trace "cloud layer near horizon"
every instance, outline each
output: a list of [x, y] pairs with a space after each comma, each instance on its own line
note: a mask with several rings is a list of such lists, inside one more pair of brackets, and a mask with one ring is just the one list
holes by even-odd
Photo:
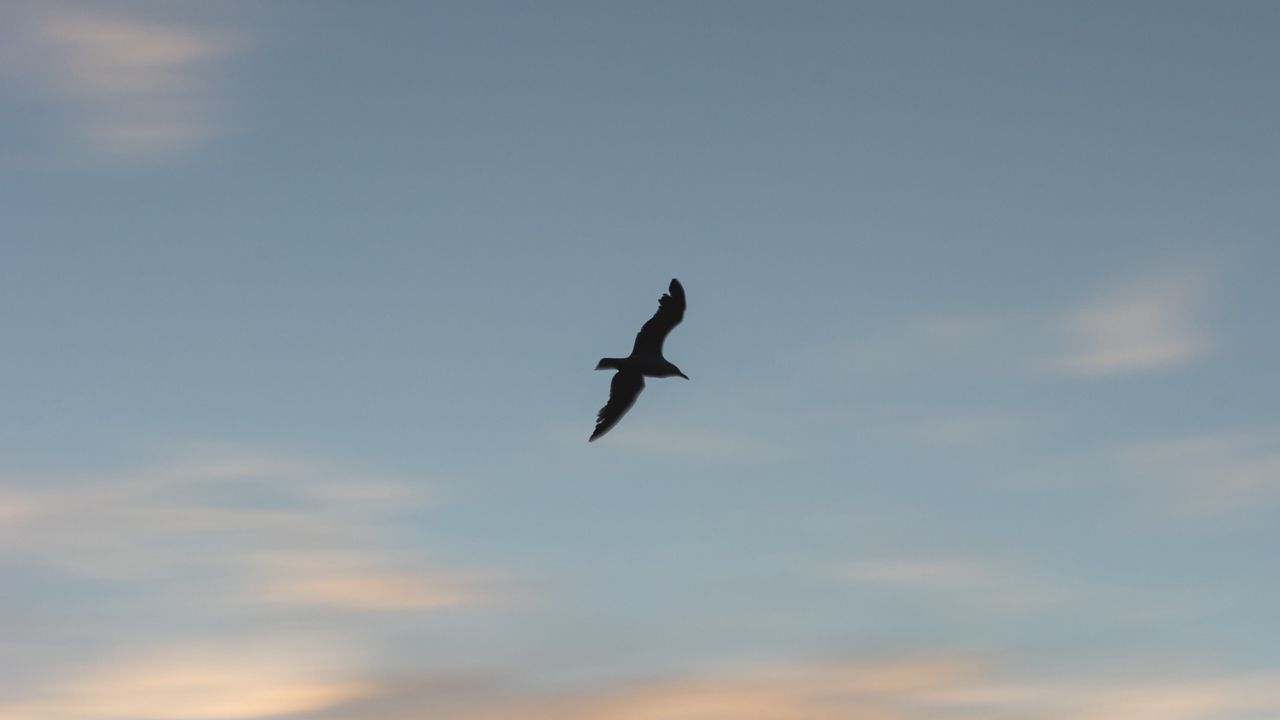
[[576, 689], [542, 687], [529, 680], [471, 671], [390, 678], [342, 676], [312, 654], [250, 645], [236, 648], [214, 646], [176, 647], [160, 654], [120, 659], [41, 688], [35, 696], [0, 702], [0, 711], [31, 720], [83, 720], [87, 718], [126, 717], [136, 720], [265, 720], [282, 717], [318, 720], [413, 720], [424, 717], [446, 717], [452, 720], [965, 720], [978, 717], [994, 720], [1212, 720], [1280, 712], [1280, 675], [1203, 675], [1134, 668], [1091, 677], [1047, 679], [980, 657], [929, 656], [880, 660], [854, 660], [743, 667], [644, 680], [598, 683]]

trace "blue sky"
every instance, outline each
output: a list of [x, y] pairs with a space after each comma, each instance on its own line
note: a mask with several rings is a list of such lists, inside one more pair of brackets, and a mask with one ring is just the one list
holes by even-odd
[[[1280, 506], [1279, 324], [1280, 202], [1279, 8], [1273, 3], [271, 3], [227, 2], [8, 2], [0, 12], [1, 308], [0, 395], [0, 717], [29, 720], [778, 719], [1256, 720], [1280, 716], [1280, 654], [1275, 644]], [[672, 276], [686, 284], [690, 307], [666, 351], [693, 380], [653, 380], [626, 420], [598, 443], [585, 443], [610, 380], [593, 363], [625, 352]]]

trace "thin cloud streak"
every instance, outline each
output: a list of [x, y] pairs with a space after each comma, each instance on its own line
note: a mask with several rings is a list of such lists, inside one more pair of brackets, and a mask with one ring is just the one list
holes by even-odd
[[835, 352], [816, 355], [835, 357], [847, 371], [883, 376], [938, 375], [951, 379], [961, 375], [975, 376], [999, 372], [1000, 376], [1070, 375], [1090, 378], [1132, 374], [1188, 364], [1211, 351], [1211, 343], [1203, 323], [1210, 281], [1208, 272], [1192, 269], [1141, 274], [1122, 284], [1104, 288], [1079, 304], [1036, 312], [1013, 311], [960, 313], [954, 312], [904, 319], [884, 330], [841, 345]]
[[854, 582], [945, 598], [946, 603], [963, 602], [969, 606], [1004, 612], [1038, 610], [1059, 606], [1067, 600], [1067, 593], [1046, 583], [990, 561], [958, 558], [911, 558], [863, 561], [849, 565], [840, 573], [841, 577]]
[[37, 488], [10, 488], [0, 502], [0, 565], [36, 567], [88, 578], [123, 578], [161, 580], [196, 567], [230, 583], [245, 602], [298, 604], [370, 610], [439, 608], [475, 604], [495, 582], [484, 574], [429, 570], [405, 556], [384, 527], [395, 515], [422, 504], [426, 492], [407, 482], [333, 470], [314, 463], [244, 455], [187, 460], [115, 475], [44, 479]]
[[423, 610], [468, 606], [488, 601], [490, 596], [480, 588], [494, 584], [470, 573], [464, 581], [455, 574], [431, 573], [392, 567], [381, 567], [354, 553], [295, 553], [260, 558], [254, 564], [260, 576], [261, 597], [269, 602], [374, 611]]
[[1280, 429], [1271, 428], [1257, 431], [1228, 432], [1185, 437], [1133, 445], [1116, 452], [1117, 462], [1134, 476], [1163, 489], [1173, 486], [1183, 509], [1198, 514], [1214, 514], [1245, 509], [1280, 499]]

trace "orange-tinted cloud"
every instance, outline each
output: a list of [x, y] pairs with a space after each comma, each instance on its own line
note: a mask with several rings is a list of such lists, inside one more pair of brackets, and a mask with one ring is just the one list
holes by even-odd
[[0, 496], [0, 562], [83, 576], [160, 580], [183, 571], [200, 570], [227, 596], [249, 603], [312, 605], [371, 611], [442, 608], [481, 603], [497, 582], [492, 574], [431, 568], [405, 555], [388, 528], [392, 516], [423, 502], [425, 491], [420, 484], [359, 473], [342, 472], [314, 463], [226, 452], [117, 474], [54, 479]]
[[474, 679], [443, 684], [430, 678], [420, 681], [404, 680], [384, 686], [381, 691], [316, 715], [325, 720], [404, 720], [425, 717], [445, 717], [456, 720], [898, 720], [913, 717], [902, 712], [919, 701], [927, 704], [930, 693], [962, 688], [980, 668], [966, 660], [930, 659], [889, 663], [839, 663], [772, 667], [685, 677], [570, 692], [537, 692], [492, 679]]
[[263, 643], [251, 646], [188, 645], [112, 659], [72, 671], [17, 698], [0, 699], [0, 717], [29, 720], [92, 720], [124, 717], [133, 720], [237, 720], [268, 717], [320, 709], [369, 692], [362, 683], [338, 679], [334, 670], [324, 666], [333, 660], [334, 652], [324, 659], [318, 659], [314, 648], [285, 649], [273, 644]]
[[1280, 671], [1250, 676], [1146, 678], [1138, 676], [1064, 680], [1002, 676], [1000, 669], [978, 659], [927, 658], [886, 662], [844, 662], [791, 665], [677, 677], [664, 680], [558, 692], [530, 690], [526, 683], [504, 682], [491, 678], [427, 678], [386, 683], [370, 694], [314, 714], [316, 720], [408, 720], [431, 716], [459, 720], [975, 720], [1218, 720], [1229, 716], [1269, 717], [1280, 712]]

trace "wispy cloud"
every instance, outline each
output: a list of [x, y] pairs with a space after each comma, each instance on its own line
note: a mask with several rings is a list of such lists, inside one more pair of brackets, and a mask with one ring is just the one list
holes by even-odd
[[370, 691], [364, 683], [342, 678], [340, 670], [334, 666], [339, 654], [335, 649], [323, 650], [313, 646], [283, 647], [277, 643], [183, 645], [114, 657], [73, 671], [34, 688], [22, 697], [6, 700], [0, 697], [0, 717], [33, 720], [83, 720], [91, 718], [131, 718], [135, 720], [234, 720], [271, 717], [319, 709], [353, 698]]
[[644, 682], [560, 692], [530, 690], [529, 685], [496, 678], [408, 679], [382, 685], [376, 693], [309, 716], [326, 720], [406, 720], [423, 717], [446, 717], [456, 720], [937, 720], [1054, 718], [1058, 720], [1215, 720], [1226, 717], [1268, 717], [1280, 711], [1280, 673], [1216, 677], [1160, 676], [1112, 673], [1104, 679], [1048, 680], [1006, 672], [982, 658], [928, 657], [904, 660], [794, 664], [701, 673]]
[[286, 553], [258, 558], [254, 564], [259, 574], [262, 597], [271, 602], [376, 611], [419, 610], [464, 606], [487, 602], [492, 598], [486, 590], [499, 581], [480, 573], [468, 573], [465, 580], [458, 574], [428, 573], [372, 564], [365, 556], [353, 553]]
[[182, 460], [124, 473], [46, 480], [37, 487], [11, 487], [0, 500], [0, 564], [38, 567], [87, 577], [160, 579], [194, 568], [222, 577], [246, 601], [328, 606], [370, 610], [421, 609], [469, 604], [483, 597], [481, 575], [462, 576], [427, 568], [402, 554], [385, 529], [395, 516], [424, 502], [425, 489], [404, 481], [336, 470], [316, 463], [248, 455], [226, 455]]
[[[0, 572], [38, 581], [13, 588], [3, 600], [20, 609], [44, 605], [51, 587], [58, 588], [57, 609], [36, 619], [6, 612], [0, 619], [0, 636], [40, 637], [41, 627], [74, 644], [55, 639], [35, 643], [45, 662], [31, 669], [21, 686], [0, 683], [0, 717], [33, 720], [80, 720], [84, 718], [190, 719], [273, 718], [329, 706], [370, 691], [363, 675], [383, 646], [374, 627], [410, 628], [437, 613], [508, 608], [514, 587], [504, 573], [430, 563], [420, 538], [403, 528], [429, 500], [422, 480], [352, 470], [309, 459], [213, 448], [184, 451], [177, 459], [120, 471], [33, 477], [0, 476]], [[0, 644], [0, 669], [26, 668], [22, 646]]]
[[182, 23], [155, 21], [93, 5], [38, 4], [25, 14], [14, 13], [22, 21], [7, 34], [18, 50], [9, 53], [7, 62], [46, 96], [56, 99], [70, 115], [72, 126], [85, 147], [96, 153], [121, 156], [163, 156], [193, 147], [214, 133], [220, 110], [213, 71], [241, 45], [227, 33]]
[[1185, 509], [1200, 512], [1216, 512], [1240, 509], [1280, 499], [1280, 428], [1255, 431], [1209, 434], [1141, 444], [1122, 449], [1118, 453], [1120, 464], [1136, 476], [1164, 490], [1172, 488]]
[[1217, 720], [1228, 717], [1271, 717], [1280, 712], [1280, 670], [1234, 675], [1193, 675], [1129, 669], [1089, 677], [1043, 678], [1025, 670], [1014, 672], [987, 657], [929, 656], [888, 660], [856, 660], [729, 667], [657, 678], [564, 688], [539, 685], [524, 676], [450, 672], [386, 679], [345, 677], [333, 670], [330, 656], [302, 646], [276, 647], [180, 646], [85, 667], [75, 675], [39, 686], [25, 698], [0, 702], [0, 716], [39, 720], [126, 717], [141, 720], [265, 720], [284, 717], [313, 720], [416, 720], [423, 717], [476, 720], [944, 720], [1052, 718], [1059, 720]]
[[906, 319], [847, 344], [833, 355], [854, 372], [925, 377], [927, 383], [954, 382], [962, 378], [996, 374], [1002, 378], [1049, 374], [1100, 377], [1149, 371], [1186, 364], [1204, 355], [1212, 348], [1204, 320], [1212, 274], [1198, 267], [1141, 273], [1124, 282], [1098, 288], [1079, 303], [1036, 311], [1020, 309], [965, 313], [953, 311]]
[[563, 692], [530, 690], [528, 685], [497, 677], [471, 678], [444, 687], [430, 678], [397, 682], [383, 686], [381, 692], [316, 715], [326, 720], [402, 720], [423, 717], [446, 717], [456, 720], [718, 720], [834, 720], [838, 718], [903, 719], [903, 699], [914, 694], [961, 688], [978, 668], [968, 661], [943, 658], [881, 663], [840, 663], [762, 667]]
[[1058, 326], [1067, 344], [1067, 350], [1052, 364], [1056, 369], [1071, 374], [1099, 376], [1163, 368], [1188, 363], [1208, 350], [1208, 340], [1200, 322], [1201, 308], [1207, 281], [1200, 273], [1183, 272], [1139, 279], [1123, 286], [1111, 289], [1064, 315]]
[[995, 562], [975, 559], [934, 558], [903, 558], [857, 562], [844, 568], [840, 574], [845, 579], [860, 583], [913, 592], [924, 592], [936, 597], [945, 597], [948, 603], [960, 601], [972, 607], [979, 607], [1002, 611], [1041, 609], [1061, 604], [1066, 598], [1066, 593], [1044, 581]]

